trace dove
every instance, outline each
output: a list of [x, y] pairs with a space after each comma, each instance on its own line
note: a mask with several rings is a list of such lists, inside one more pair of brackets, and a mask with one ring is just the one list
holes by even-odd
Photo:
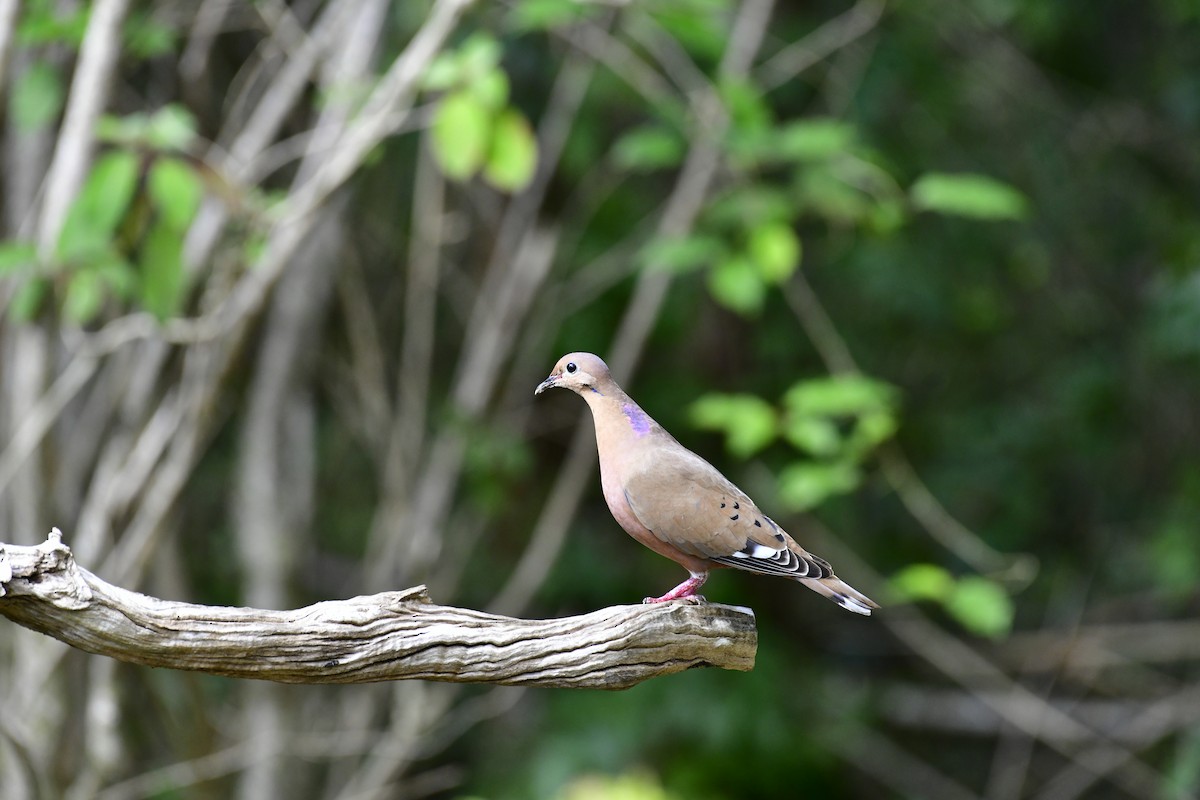
[[592, 412], [597, 443], [603, 495], [615, 520], [636, 541], [686, 568], [691, 577], [661, 596], [644, 598], [643, 603], [658, 603], [682, 599], [698, 602], [704, 599], [696, 593], [714, 568], [731, 568], [795, 580], [852, 612], [867, 616], [879, 605], [838, 578], [827, 561], [807, 551], [759, 509], [749, 497], [704, 459], [683, 446], [631, 399], [612, 378], [605, 362], [593, 353], [577, 352], [562, 356], [548, 377], [535, 389], [535, 396], [551, 388], [565, 388], [583, 397]]

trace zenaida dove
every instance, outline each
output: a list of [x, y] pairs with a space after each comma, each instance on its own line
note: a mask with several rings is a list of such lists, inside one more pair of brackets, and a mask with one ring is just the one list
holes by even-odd
[[547, 379], [536, 388], [535, 395], [554, 387], [569, 389], [584, 398], [593, 413], [604, 497], [616, 521], [637, 541], [686, 568], [691, 577], [660, 597], [648, 597], [642, 602], [655, 603], [684, 598], [701, 599], [695, 594], [713, 568], [729, 567], [796, 580], [855, 614], [869, 615], [878, 604], [837, 578], [828, 562], [804, 549], [759, 509], [752, 500], [705, 460], [684, 447], [648, 415], [614, 381], [605, 362], [591, 353], [575, 352], [561, 358]]

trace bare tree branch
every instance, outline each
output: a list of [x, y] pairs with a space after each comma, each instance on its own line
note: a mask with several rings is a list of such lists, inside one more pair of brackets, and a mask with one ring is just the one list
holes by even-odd
[[359, 683], [407, 679], [609, 689], [625, 689], [649, 678], [701, 666], [751, 670], [758, 641], [752, 611], [724, 605], [669, 604], [613, 607], [578, 616], [549, 620], [520, 620], [430, 603], [424, 586], [283, 611], [207, 606], [161, 600], [116, 587], [77, 566], [57, 529], [38, 546], [0, 545], [0, 615], [82, 650], [136, 664], [287, 683]]

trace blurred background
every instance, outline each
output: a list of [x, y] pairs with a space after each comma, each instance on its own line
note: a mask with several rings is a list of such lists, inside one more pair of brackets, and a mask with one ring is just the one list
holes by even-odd
[[0, 623], [0, 793], [12, 798], [557, 798], [561, 800], [751, 800], [755, 798], [1191, 798], [1200, 792], [1200, 217], [1200, 7], [1187, 0], [1075, 3], [1010, 0], [773, 3], [769, 0], [513, 0], [509, 2], [0, 0], [0, 431], [0, 540], [32, 545], [57, 524], [82, 565], [110, 582], [169, 600], [282, 608], [427, 583], [434, 601], [526, 617], [565, 616], [664, 592], [684, 575], [622, 533], [601, 500], [589, 414], [569, 393], [531, 394], [564, 351], [597, 351], [649, 414], [747, 490], [783, 526], [886, 608], [859, 619], [793, 583], [720, 572], [705, 587], [710, 600], [754, 607], [761, 644], [753, 673], [694, 670], [616, 694], [430, 684], [282, 686], [122, 665]]

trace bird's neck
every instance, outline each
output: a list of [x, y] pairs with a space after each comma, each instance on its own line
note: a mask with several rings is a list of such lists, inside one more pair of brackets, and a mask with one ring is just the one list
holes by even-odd
[[598, 446], [601, 451], [614, 450], [626, 450], [648, 440], [654, 432], [662, 430], [659, 425], [619, 387], [611, 386], [595, 390], [586, 390], [582, 395], [591, 409], [596, 428]]

